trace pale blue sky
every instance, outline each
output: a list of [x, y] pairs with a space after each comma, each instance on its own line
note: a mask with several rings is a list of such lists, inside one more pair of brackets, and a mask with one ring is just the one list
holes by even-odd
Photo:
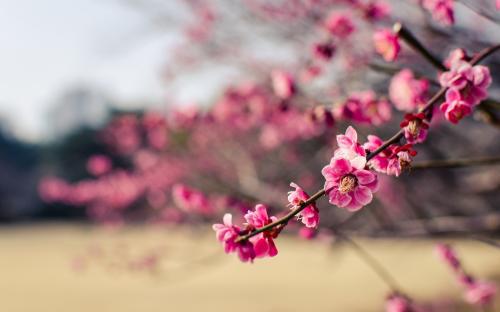
[[85, 84], [99, 87], [115, 98], [127, 102], [149, 101], [161, 104], [163, 86], [160, 78], [162, 66], [166, 63], [168, 46], [176, 40], [174, 31], [156, 31], [144, 15], [116, 0], [0, 0], [0, 115], [8, 120], [16, 135], [29, 140], [35, 140], [43, 138], [50, 122], [46, 117], [48, 111], [63, 91], [73, 86]]

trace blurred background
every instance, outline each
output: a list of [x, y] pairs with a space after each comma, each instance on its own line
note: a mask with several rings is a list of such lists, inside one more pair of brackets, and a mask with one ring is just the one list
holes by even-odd
[[[373, 132], [385, 139], [395, 132], [404, 113], [393, 105], [389, 89], [392, 77], [406, 67], [428, 84], [422, 95], [426, 100], [438, 89], [436, 70], [405, 45], [397, 62], [388, 64], [373, 51], [372, 33], [401, 20], [442, 61], [453, 49], [461, 47], [471, 53], [500, 42], [500, 13], [495, 12], [493, 1], [455, 1], [455, 26], [446, 27], [415, 1], [239, 0], [77, 0], [0, 0], [0, 271], [1, 311], [167, 311], [230, 311], [382, 311], [389, 288], [332, 232], [341, 227], [391, 270], [405, 291], [434, 311], [474, 311], [461, 300], [461, 291], [446, 268], [436, 258], [432, 249], [437, 239], [453, 242], [469, 270], [478, 276], [499, 281], [500, 252], [478, 240], [496, 244], [500, 228], [500, 169], [498, 165], [459, 169], [415, 170], [400, 177], [381, 177], [381, 188], [370, 208], [354, 215], [320, 201], [321, 229], [305, 233], [296, 223], [277, 241], [280, 255], [248, 266], [225, 254], [213, 236], [211, 225], [229, 211], [238, 219], [257, 203], [265, 202], [276, 215], [285, 213], [290, 182], [297, 182], [311, 194], [322, 186], [321, 168], [329, 161], [335, 147], [335, 137], [353, 123], [362, 138]], [[453, 127], [436, 112], [428, 142], [418, 146], [418, 160], [499, 156], [498, 138], [499, 55], [486, 60], [494, 79], [489, 98], [472, 117]], [[355, 26], [347, 35], [335, 34], [325, 26], [334, 14], [349, 18]], [[367, 100], [362, 119], [353, 118], [349, 103]]]

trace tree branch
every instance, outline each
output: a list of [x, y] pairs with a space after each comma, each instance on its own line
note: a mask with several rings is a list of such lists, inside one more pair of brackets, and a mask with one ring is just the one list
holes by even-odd
[[[254, 236], [278, 226], [287, 224], [292, 218], [313, 203], [326, 194], [326, 190], [322, 189], [318, 191], [307, 200], [296, 207], [283, 217], [263, 227], [257, 229], [245, 235], [239, 236], [235, 241], [236, 243], [247, 240]], [[391, 145], [399, 141], [404, 136], [401, 128], [394, 136], [387, 140], [384, 144], [374, 151], [367, 154], [366, 159], [368, 161], [387, 148]], [[470, 62], [471, 65], [475, 65], [493, 53], [500, 49], [500, 44], [488, 48], [479, 52]], [[435, 103], [444, 95], [447, 90], [448, 89], [443, 87], [430, 99], [424, 107], [418, 111], [426, 113], [430, 111]]]

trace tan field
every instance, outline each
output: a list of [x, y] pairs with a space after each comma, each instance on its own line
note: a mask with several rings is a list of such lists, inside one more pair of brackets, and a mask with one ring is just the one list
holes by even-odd
[[[279, 255], [274, 259], [261, 260], [252, 265], [241, 263], [232, 256], [225, 256], [209, 231], [191, 232], [181, 229], [130, 228], [111, 231], [84, 226], [54, 225], [0, 228], [0, 312], [34, 311], [38, 312], [79, 311], [86, 312], [181, 311], [382, 311], [384, 298], [389, 288], [347, 246], [331, 248], [324, 242], [308, 242], [282, 236], [278, 241]], [[358, 243], [389, 269], [405, 292], [420, 301], [431, 301], [437, 298], [461, 299], [461, 291], [447, 268], [437, 260], [433, 250], [433, 242], [409, 240], [373, 240], [359, 239]], [[500, 274], [500, 250], [475, 241], [455, 241], [457, 250], [469, 271], [479, 277], [499, 278]], [[130, 262], [152, 249], [161, 255], [158, 265], [151, 270], [130, 269]]]

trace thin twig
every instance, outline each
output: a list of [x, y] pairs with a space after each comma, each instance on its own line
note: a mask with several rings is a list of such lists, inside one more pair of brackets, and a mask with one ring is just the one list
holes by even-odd
[[297, 206], [286, 215], [278, 220], [247, 234], [239, 237], [235, 241], [236, 243], [247, 240], [252, 237], [258, 234], [271, 229], [277, 226], [285, 224], [296, 215], [308, 206], [315, 202], [326, 193], [324, 189], [321, 189], [307, 200], [303, 202]]
[[388, 271], [385, 267], [363, 248], [352, 239], [346, 235], [338, 232], [336, 234], [349, 244], [358, 255], [378, 276], [388, 285], [392, 292], [401, 293], [400, 289], [401, 289], [396, 281]]

